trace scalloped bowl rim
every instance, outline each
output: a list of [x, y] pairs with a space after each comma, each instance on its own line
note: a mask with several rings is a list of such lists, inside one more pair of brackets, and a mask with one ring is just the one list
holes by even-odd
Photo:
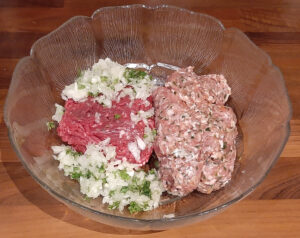
[[151, 10], [166, 8], [171, 8], [197, 15], [203, 16], [209, 18], [218, 23], [222, 30], [233, 29], [241, 34], [257, 49], [267, 58], [269, 66], [278, 71], [280, 76], [279, 80], [283, 83], [282, 84], [288, 104], [289, 110], [289, 114], [286, 123], [286, 134], [278, 153], [274, 158], [270, 166], [260, 180], [245, 192], [237, 197], [223, 204], [207, 210], [190, 214], [188, 215], [177, 216], [173, 218], [153, 219], [142, 219], [120, 216], [102, 212], [95, 210], [77, 203], [54, 191], [46, 184], [33, 174], [24, 161], [21, 154], [15, 144], [6, 114], [7, 100], [10, 90], [8, 90], [4, 107], [4, 120], [8, 130], [8, 136], [11, 144], [18, 157], [25, 168], [38, 184], [48, 192], [61, 200], [67, 204], [69, 204], [98, 215], [121, 219], [128, 221], [150, 223], [163, 220], [168, 222], [177, 221], [187, 218], [191, 218], [205, 215], [226, 208], [244, 198], [257, 188], [262, 182], [276, 163], [286, 144], [290, 133], [290, 122], [292, 115], [292, 106], [282, 74], [279, 68], [273, 64], [270, 56], [250, 40], [248, 36], [238, 29], [233, 27], [225, 28], [219, 19], [209, 15], [192, 11], [182, 8], [170, 5], [158, 5], [153, 7], [141, 4], [132, 4], [134, 5], [110, 6], [100, 8], [94, 11], [91, 17], [85, 16], [75, 16], [71, 18], [54, 30], [35, 41], [30, 50], [30, 55], [20, 59], [15, 68], [12, 77], [13, 80], [16, 71], [23, 61], [29, 58], [33, 58], [34, 47], [36, 43], [50, 36], [57, 31], [77, 18], [82, 17], [93, 19], [96, 14], [107, 9], [122, 8], [143, 8]]

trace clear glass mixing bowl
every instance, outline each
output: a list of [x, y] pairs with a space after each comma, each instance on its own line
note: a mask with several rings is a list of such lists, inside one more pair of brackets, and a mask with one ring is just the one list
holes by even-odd
[[[225, 29], [221, 22], [210, 16], [170, 6], [149, 7], [142, 5], [133, 5], [129, 6], [99, 8], [91, 17], [75, 16], [56, 30], [35, 42], [28, 57], [22, 58], [15, 69], [5, 105], [5, 121], [9, 131], [9, 136], [15, 150], [23, 164], [35, 180], [53, 196], [74, 210], [90, 218], [106, 224], [134, 229], [149, 230], [159, 230], [193, 223], [214, 215], [245, 197], [261, 183], [279, 156], [287, 140], [289, 133], [289, 122], [292, 110], [281, 72], [273, 65], [269, 56], [251, 42], [240, 30], [232, 28]], [[150, 72], [155, 78], [163, 81], [171, 71], [168, 65], [180, 67], [194, 66], [197, 74], [214, 73], [225, 75], [232, 89], [232, 95], [229, 102], [237, 114], [240, 131], [238, 141], [238, 158], [231, 182], [223, 189], [208, 195], [195, 192], [186, 197], [172, 202], [168, 202], [153, 211], [132, 215], [126, 212], [111, 211], [101, 203], [101, 198], [89, 201], [84, 200], [79, 190], [79, 185], [64, 175], [57, 167], [57, 162], [52, 159], [50, 146], [62, 143], [54, 132], [48, 132], [45, 125], [55, 111], [54, 103], [63, 103], [60, 96], [62, 89], [73, 81], [79, 69], [87, 69], [101, 58], [108, 57], [122, 64], [133, 63], [152, 65]], [[175, 214], [174, 218], [163, 218], [164, 214]]]

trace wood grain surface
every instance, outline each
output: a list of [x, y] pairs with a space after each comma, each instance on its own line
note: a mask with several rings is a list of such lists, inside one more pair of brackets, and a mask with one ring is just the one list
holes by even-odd
[[291, 134], [288, 142], [280, 158], [263, 183], [248, 197], [219, 215], [200, 223], [191, 226], [159, 232], [143, 232], [116, 228], [98, 223], [76, 214], [54, 199], [33, 180], [20, 163], [9, 142], [6, 128], [3, 121], [3, 110], [0, 114], [0, 237], [118, 237], [131, 237], [135, 236], [172, 238], [185, 237], [300, 237], [300, 0], [254, 0], [250, 1], [226, 0], [186, 0], [150, 1], [68, 0], [0, 0], [0, 107], [3, 108], [6, 95], [14, 68], [19, 59], [29, 54], [30, 47], [34, 41], [58, 27], [72, 16], [79, 15], [91, 15], [93, 11], [103, 6], [120, 5], [139, 3], [151, 5], [164, 4], [170, 4], [196, 11], [206, 13], [216, 17], [221, 20], [226, 27], [237, 27], [246, 33], [255, 43], [269, 54], [274, 62], [281, 70], [284, 76], [293, 107], [293, 117], [291, 123]]

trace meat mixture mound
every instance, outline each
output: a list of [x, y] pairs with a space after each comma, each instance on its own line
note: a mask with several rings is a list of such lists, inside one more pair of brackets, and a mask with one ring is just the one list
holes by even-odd
[[235, 141], [237, 134], [236, 121], [236, 117], [232, 109], [224, 105], [232, 92], [223, 75], [215, 75], [215, 74], [199, 76], [193, 72], [193, 67], [189, 67], [175, 72], [168, 77], [165, 87], [159, 87], [154, 91], [153, 95], [155, 111], [155, 122], [157, 130], [157, 136], [154, 145], [154, 149], [158, 157], [160, 164], [159, 173], [165, 189], [173, 195], [184, 196], [196, 189], [200, 192], [208, 194], [223, 187], [230, 181], [234, 166], [236, 155], [236, 150]]

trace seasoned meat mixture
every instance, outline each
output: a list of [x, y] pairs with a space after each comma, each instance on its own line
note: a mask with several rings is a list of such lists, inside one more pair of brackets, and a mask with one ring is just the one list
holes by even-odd
[[196, 189], [203, 193], [210, 193], [221, 188], [230, 180], [234, 165], [236, 155], [235, 140], [237, 134], [236, 121], [236, 117], [231, 108], [224, 105], [230, 94], [230, 89], [223, 75], [211, 75], [197, 76], [193, 71], [192, 66], [186, 69], [182, 69], [174, 73], [168, 77], [165, 87], [160, 87], [155, 90], [153, 94], [155, 110], [155, 121], [157, 129], [157, 137], [154, 145], [154, 149], [160, 161], [160, 167], [159, 172], [164, 186], [167, 191], [174, 195], [184, 196]]

